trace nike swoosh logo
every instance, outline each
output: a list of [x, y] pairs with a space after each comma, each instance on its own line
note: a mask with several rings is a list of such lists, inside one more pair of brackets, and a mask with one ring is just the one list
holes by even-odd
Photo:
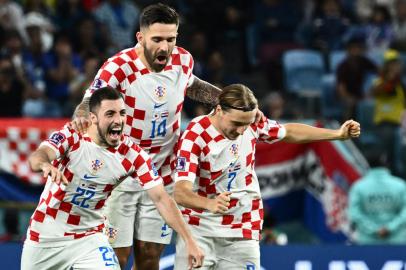
[[154, 105], [154, 109], [160, 108], [161, 107], [166, 104], [168, 103], [167, 102], [160, 104], [156, 104]]
[[168, 233], [166, 233], [162, 232], [161, 235], [161, 237], [165, 237], [171, 234], [170, 232]]
[[96, 178], [100, 178], [97, 176], [89, 176], [86, 174], [82, 177], [86, 180], [95, 179]]

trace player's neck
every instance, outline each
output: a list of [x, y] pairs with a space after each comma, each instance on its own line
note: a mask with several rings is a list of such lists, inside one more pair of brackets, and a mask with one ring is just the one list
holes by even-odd
[[100, 139], [100, 138], [99, 134], [95, 125], [94, 124], [90, 126], [87, 132], [87, 134], [92, 141], [93, 142], [99, 146], [103, 147], [107, 147], [106, 146]]
[[220, 123], [221, 119], [220, 119], [219, 115], [214, 112], [212, 112], [212, 113], [208, 115], [209, 120], [213, 126], [221, 135], [225, 136], [225, 135], [222, 131], [220, 127]]

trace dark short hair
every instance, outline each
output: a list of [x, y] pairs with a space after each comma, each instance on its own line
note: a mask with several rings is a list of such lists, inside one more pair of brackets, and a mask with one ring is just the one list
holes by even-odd
[[155, 23], [170, 24], [174, 24], [179, 25], [179, 16], [177, 12], [171, 7], [167, 5], [160, 3], [156, 4], [150, 5], [143, 9], [139, 21], [140, 27], [141, 29], [147, 27]]
[[123, 97], [120, 92], [119, 92], [115, 89], [111, 87], [107, 86], [99, 89], [94, 92], [91, 96], [89, 102], [89, 111], [95, 113], [99, 108], [103, 100], [114, 100], [123, 99]]

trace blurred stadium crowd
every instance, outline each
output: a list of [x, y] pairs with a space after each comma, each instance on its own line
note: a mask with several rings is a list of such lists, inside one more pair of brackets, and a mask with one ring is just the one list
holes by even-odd
[[[247, 84], [261, 101], [262, 109], [267, 116], [273, 119], [300, 119], [339, 120], [354, 118], [361, 123], [363, 134], [356, 143], [366, 157], [377, 152], [386, 153], [390, 161], [390, 169], [394, 174], [405, 178], [406, 123], [403, 114], [405, 107], [405, 89], [406, 69], [402, 69], [402, 64], [406, 59], [406, 0], [222, 0], [162, 0], [161, 2], [174, 6], [181, 16], [178, 44], [191, 52], [195, 60], [194, 73], [199, 77], [221, 87], [238, 82]], [[147, 5], [158, 2], [149, 0], [122, 1], [118, 0], [0, 0], [0, 117], [71, 117], [75, 106], [80, 102], [87, 87], [91, 84], [98, 69], [107, 58], [124, 48], [134, 46], [140, 10]], [[187, 100], [184, 107], [186, 118], [191, 118], [207, 111], [206, 107]]]

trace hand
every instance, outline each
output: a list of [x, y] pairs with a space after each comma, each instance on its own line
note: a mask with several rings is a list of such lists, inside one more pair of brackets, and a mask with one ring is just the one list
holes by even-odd
[[339, 132], [339, 137], [343, 140], [345, 140], [351, 138], [356, 138], [360, 136], [361, 132], [361, 128], [359, 123], [353, 120], [348, 120], [340, 127]]
[[215, 214], [223, 214], [227, 211], [230, 204], [230, 198], [231, 192], [230, 192], [227, 191], [220, 194], [215, 198], [214, 199], [210, 199], [209, 204], [207, 208], [209, 211]]
[[253, 123], [258, 124], [264, 117], [264, 116], [263, 112], [258, 109], [255, 116], [255, 122]]
[[196, 240], [192, 240], [187, 244], [188, 256], [188, 269], [199, 268], [203, 265], [204, 255], [203, 251], [198, 247], [195, 241]]
[[81, 134], [85, 134], [87, 131], [91, 124], [90, 119], [83, 117], [76, 117], [68, 124], [70, 128], [74, 128], [73, 129]]
[[61, 182], [66, 185], [70, 183], [68, 182], [67, 178], [62, 174], [62, 172], [53, 166], [49, 163], [44, 163], [41, 165], [41, 169], [43, 173], [43, 177], [51, 176], [51, 181], [57, 183], [55, 184], [60, 184]]

